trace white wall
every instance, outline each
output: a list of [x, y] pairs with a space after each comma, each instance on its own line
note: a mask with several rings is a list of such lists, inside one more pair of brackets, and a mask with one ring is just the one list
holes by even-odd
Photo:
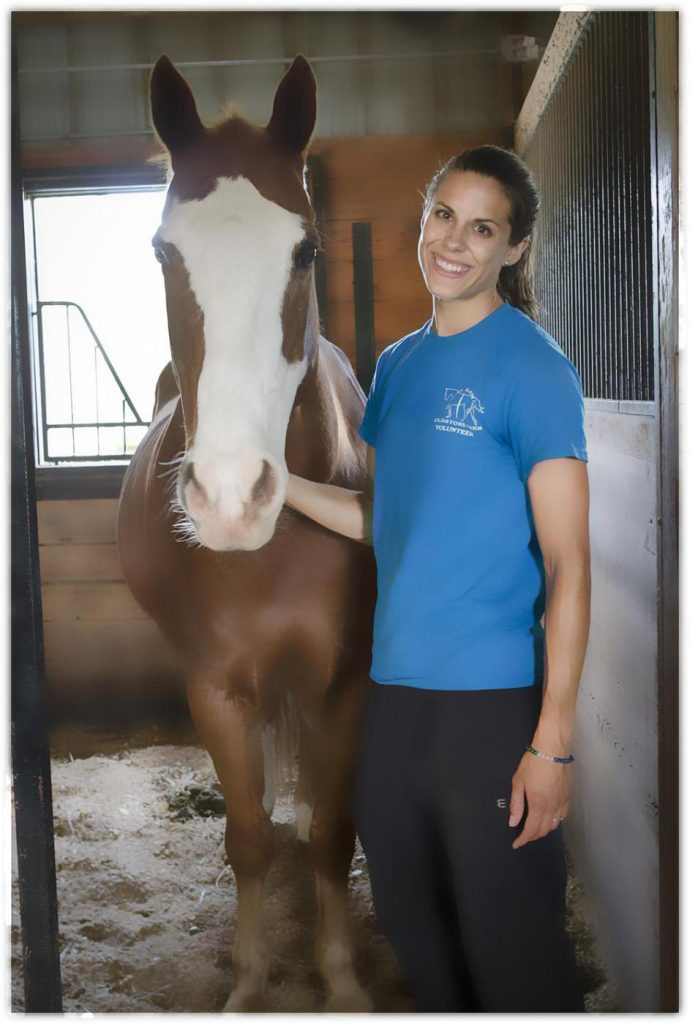
[[657, 464], [655, 403], [586, 401], [591, 496], [592, 604], [591, 632], [579, 696], [575, 745], [574, 793], [566, 834], [578, 875], [585, 887], [602, 954], [627, 1012], [651, 1012], [658, 1009], [659, 929], [657, 662]]

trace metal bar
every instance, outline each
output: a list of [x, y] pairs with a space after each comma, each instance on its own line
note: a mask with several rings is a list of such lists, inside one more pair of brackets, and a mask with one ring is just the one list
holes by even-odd
[[98, 353], [95, 346], [93, 351], [94, 357], [94, 370], [95, 392], [96, 424], [97, 454], [100, 455], [100, 440], [99, 407], [99, 390], [98, 359]]
[[[501, 57], [501, 49], [489, 48], [478, 50], [464, 50], [447, 52], [397, 53], [352, 54], [337, 55], [307, 56], [310, 65], [343, 62], [360, 62], [378, 60], [394, 60], [408, 62], [415, 59], [468, 58], [493, 56]], [[20, 75], [102, 73], [142, 71], [151, 72], [155, 66], [154, 62], [148, 63], [88, 66], [66, 66], [46, 68], [19, 68]], [[175, 66], [181, 70], [185, 70], [255, 66], [290, 66], [294, 57], [284, 56], [283, 57], [231, 59], [196, 61], [177, 61]]]
[[367, 222], [354, 222], [352, 226], [354, 285], [354, 299], [356, 346], [356, 367], [357, 377], [362, 388], [367, 394], [373, 377], [375, 366], [374, 288], [373, 283], [373, 268], [371, 238], [371, 224]]
[[[644, 340], [645, 338], [645, 357], [643, 363], [646, 367], [648, 384], [648, 398], [653, 399], [658, 395], [654, 364], [655, 354], [654, 335], [655, 327], [654, 320], [656, 309], [654, 301], [655, 269], [652, 264], [655, 257], [653, 250], [652, 220], [653, 196], [652, 183], [654, 179], [651, 153], [648, 144], [641, 148], [642, 158], [641, 179], [644, 208], [649, 211], [644, 238], [644, 281], [647, 295]], [[642, 46], [645, 89], [644, 101], [641, 105], [645, 135], [645, 140], [654, 135], [654, 122], [649, 103], [649, 96], [654, 87], [654, 78], [649, 67], [649, 55], [650, 37], [653, 38], [653, 23], [648, 30], [643, 32], [643, 41]], [[650, 16], [642, 14], [643, 24], [650, 25]]]
[[17, 78], [16, 33], [11, 33], [11, 95], [12, 375], [11, 415], [12, 425], [11, 480], [11, 748], [22, 940], [25, 1013], [61, 1013], [62, 1007], [54, 844], [52, 825], [52, 795], [47, 723], [44, 699], [42, 618], [38, 550], [30, 366], [30, 339], [26, 301], [27, 297]]
[[[614, 127], [611, 122], [610, 113], [610, 71], [608, 27], [608, 16], [605, 12], [600, 15], [601, 27], [599, 35], [600, 47], [599, 69], [605, 73], [605, 89], [602, 96], [602, 109], [601, 130], [603, 141], [603, 158], [602, 162], [603, 178], [604, 245], [604, 261], [605, 283], [609, 285], [617, 269], [614, 263], [612, 238], [615, 227], [612, 216], [611, 175], [611, 153]], [[603, 288], [605, 331], [602, 397], [609, 398], [618, 397], [612, 392], [611, 381], [611, 352], [615, 329], [615, 322], [612, 315], [611, 288]]]
[[98, 427], [105, 428], [118, 428], [136, 426], [145, 427], [149, 424], [123, 420], [117, 421], [84, 421], [80, 422], [52, 423], [47, 424], [48, 429], [67, 429], [94, 428]]
[[[588, 384], [586, 392], [587, 397], [600, 395], [597, 369], [600, 364], [603, 344], [601, 317], [599, 315], [600, 305], [600, 285], [602, 266], [600, 258], [601, 242], [601, 218], [600, 211], [601, 199], [599, 189], [599, 161], [598, 157], [599, 137], [596, 114], [598, 105], [598, 99], [594, 85], [585, 92], [590, 97], [589, 108], [591, 148], [590, 152], [589, 195], [588, 205], [589, 215], [589, 231], [587, 236], [590, 240], [589, 252], [592, 264], [592, 309], [590, 314], [593, 337], [590, 360], [587, 369]], [[594, 44], [591, 39], [585, 51], [587, 58], [586, 79], [592, 83], [595, 82], [595, 71]], [[596, 20], [593, 27], [597, 28]]]
[[82, 317], [95, 343], [118, 387], [124, 399], [129, 406], [136, 419], [136, 423], [140, 425], [145, 425], [132, 401], [129, 396], [107, 353], [83, 309], [79, 304], [72, 301], [65, 300], [63, 301], [47, 301], [38, 303], [39, 309], [48, 306], [56, 306], [73, 307], [77, 309]]
[[[625, 373], [626, 377], [625, 391], [633, 400], [639, 397], [639, 378], [638, 374], [639, 362], [636, 356], [637, 342], [634, 321], [634, 310], [636, 302], [635, 289], [633, 288], [635, 251], [634, 236], [635, 209], [632, 199], [632, 192], [634, 177], [634, 152], [633, 148], [634, 128], [632, 116], [632, 101], [635, 97], [631, 93], [631, 89], [627, 88], [623, 90], [623, 101], [622, 124], [624, 136], [624, 143], [622, 156], [623, 176], [623, 220], [621, 228], [625, 243], [625, 272], [626, 288], [624, 298], [626, 329]], [[633, 31], [636, 18], [626, 18], [623, 48], [626, 55], [632, 52], [634, 36]]]
[[47, 403], [45, 382], [46, 376], [45, 372], [43, 326], [38, 306], [40, 298], [37, 253], [36, 228], [34, 200], [32, 196], [31, 203], [32, 245], [33, 267], [35, 294], [37, 304], [36, 319], [37, 336], [36, 341], [38, 351], [40, 404], [40, 426], [42, 446], [41, 458], [47, 457], [48, 447], [47, 433], [45, 421], [45, 416], [47, 408]]
[[647, 99], [653, 143], [650, 164], [650, 183], [654, 184], [652, 200], [654, 251], [654, 323], [656, 334], [653, 347], [658, 434], [657, 487], [659, 496], [658, 621], [658, 694], [659, 914], [658, 921], [660, 977], [660, 999], [658, 1009], [663, 1013], [677, 1013], [679, 1008], [679, 612], [679, 484], [678, 277], [679, 134], [678, 115], [678, 13], [669, 11], [646, 14], [649, 70]]
[[54, 472], [59, 465], [77, 463], [87, 463], [96, 465], [100, 462], [127, 462], [132, 458], [128, 454], [112, 453], [109, 455], [90, 455], [54, 456], [49, 460], [46, 461], [50, 463], [50, 471]]
[[69, 385], [70, 411], [72, 427], [72, 438], [73, 454], [76, 455], [74, 427], [74, 412], [73, 399], [72, 376], [71, 341], [69, 314], [69, 307], [65, 306], [65, 312], [67, 327], [67, 341], [68, 363]]
[[[641, 287], [635, 290], [634, 300], [635, 304], [634, 332], [636, 341], [635, 356], [639, 371], [639, 397], [648, 398], [650, 394], [648, 370], [644, 356], [644, 338], [646, 334], [646, 325], [644, 312], [648, 304], [646, 295], [642, 285], [645, 279], [643, 241], [647, 225], [639, 216], [633, 216], [634, 233], [633, 238], [634, 270], [636, 280], [640, 282]], [[632, 195], [633, 210], [644, 210], [640, 186], [643, 163], [640, 128], [635, 117], [636, 131], [633, 144], [634, 160], [634, 191]], [[644, 45], [644, 22], [637, 20], [635, 26], [633, 52], [638, 61]], [[644, 83], [635, 76], [632, 85], [634, 92], [634, 110], [639, 111], [641, 104], [641, 96], [644, 91]]]

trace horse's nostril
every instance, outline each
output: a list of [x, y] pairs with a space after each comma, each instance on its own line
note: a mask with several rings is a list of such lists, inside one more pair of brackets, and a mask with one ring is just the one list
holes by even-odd
[[275, 472], [267, 461], [263, 460], [261, 473], [252, 488], [252, 500], [255, 504], [260, 505], [268, 504], [276, 492], [277, 481]]
[[182, 468], [181, 473], [181, 479], [182, 491], [184, 492], [187, 487], [190, 483], [193, 484], [196, 489], [199, 493], [199, 497], [207, 498], [205, 489], [196, 477], [194, 470], [194, 462], [186, 462]]

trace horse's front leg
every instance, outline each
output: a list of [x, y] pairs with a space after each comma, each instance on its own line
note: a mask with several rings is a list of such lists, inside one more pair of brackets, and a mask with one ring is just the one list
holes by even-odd
[[327, 991], [326, 1010], [333, 1012], [369, 1012], [373, 1009], [371, 1000], [359, 983], [354, 970], [348, 908], [348, 876], [354, 850], [355, 834], [352, 812], [355, 760], [364, 690], [358, 681], [344, 690], [336, 701], [323, 709], [311, 737], [314, 804], [309, 837], [311, 858], [315, 873], [318, 911], [316, 946], [316, 961]]
[[228, 1012], [265, 1010], [265, 986], [270, 962], [263, 923], [264, 884], [274, 853], [273, 826], [262, 804], [264, 784], [261, 730], [262, 719], [227, 694], [224, 681], [205, 677], [188, 678], [187, 687], [190, 709], [201, 740], [212, 758], [225, 800], [227, 818], [225, 840], [227, 858], [235, 874], [237, 890], [237, 916], [232, 956], [234, 980], [233, 990], [224, 1008]]

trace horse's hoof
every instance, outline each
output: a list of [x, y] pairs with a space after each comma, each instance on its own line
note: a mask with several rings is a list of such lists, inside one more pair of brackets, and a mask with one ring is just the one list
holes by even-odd
[[250, 992], [237, 990], [231, 993], [224, 1007], [222, 1012], [227, 1013], [250, 1012], [266, 1012], [268, 1008], [265, 995], [261, 992], [254, 991]]
[[326, 1001], [325, 1011], [335, 1013], [347, 1013], [354, 1012], [369, 1013], [373, 1012], [373, 1001], [361, 987], [357, 986], [332, 993]]

